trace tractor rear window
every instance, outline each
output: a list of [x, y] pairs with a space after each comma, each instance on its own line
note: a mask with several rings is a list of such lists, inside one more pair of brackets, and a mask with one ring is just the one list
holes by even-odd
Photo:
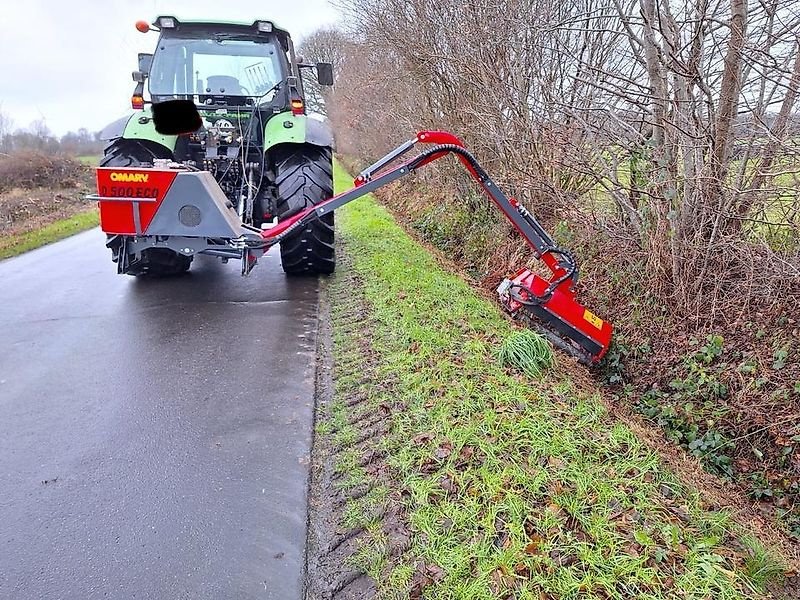
[[149, 79], [149, 88], [152, 96], [244, 96], [261, 97], [282, 79], [282, 62], [280, 47], [270, 39], [237, 36], [205, 34], [201, 37], [188, 34], [184, 37], [162, 37], [155, 53]]

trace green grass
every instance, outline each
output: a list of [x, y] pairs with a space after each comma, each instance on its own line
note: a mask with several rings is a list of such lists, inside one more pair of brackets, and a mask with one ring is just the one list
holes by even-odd
[[82, 155], [75, 158], [82, 163], [88, 165], [95, 166], [100, 162], [101, 155]]
[[[390, 432], [382, 441], [393, 482], [377, 501], [401, 503], [412, 534], [412, 548], [398, 559], [388, 552], [387, 534], [370, 518], [366, 507], [351, 506], [347, 523], [366, 523], [370, 538], [353, 560], [377, 580], [380, 598], [406, 598], [414, 585], [424, 598], [449, 599], [634, 598], [641, 599], [692, 598], [738, 599], [762, 597], [764, 585], [782, 576], [781, 563], [750, 536], [746, 539], [726, 513], [706, 509], [698, 492], [682, 484], [628, 427], [609, 416], [598, 396], [581, 393], [559, 367], [552, 368], [539, 340], [523, 339], [492, 303], [476, 295], [463, 280], [443, 270], [422, 247], [410, 239], [374, 199], [368, 196], [337, 211], [338, 236], [349, 259], [346, 263], [362, 283], [356, 291], [351, 276], [340, 271], [330, 282], [334, 323], [335, 397], [332, 423], [320, 424], [319, 434], [332, 436], [338, 446], [350, 449], [357, 433], [346, 422], [346, 398], [366, 393], [372, 406], [393, 406]], [[368, 479], [355, 451], [342, 453], [337, 469], [349, 475], [341, 485], [356, 486]], [[367, 381], [362, 371], [364, 338], [370, 340], [370, 357], [380, 359]], [[542, 374], [534, 377], [501, 364], [499, 357], [510, 350], [523, 371]], [[337, 167], [335, 177], [338, 192], [350, 187], [348, 175]], [[420, 565], [432, 566], [435, 577], [419, 578]], [[355, 297], [363, 295], [368, 315], [360, 315]]]
[[538, 377], [553, 364], [554, 360], [552, 347], [544, 337], [530, 330], [521, 330], [513, 333], [504, 340], [498, 351], [498, 359], [502, 364], [518, 368], [522, 372], [533, 377]]
[[34, 231], [0, 237], [0, 259], [9, 258], [68, 237], [77, 233], [98, 226], [98, 210], [94, 208], [80, 213], [71, 217], [54, 222]]
[[[785, 156], [775, 160], [770, 170], [778, 173], [767, 185], [771, 190], [764, 205], [757, 203], [764, 211], [764, 215], [756, 214], [749, 215], [754, 219], [772, 221], [776, 223], [797, 222], [796, 210], [797, 196], [796, 188], [800, 179], [800, 164], [795, 157]], [[602, 159], [612, 165], [614, 159], [618, 162], [614, 178], [604, 177], [592, 187], [588, 194], [595, 207], [606, 215], [615, 212], [615, 204], [608, 190], [618, 188], [628, 193], [631, 183], [631, 165], [630, 156], [621, 149], [615, 149], [619, 154], [612, 158], [613, 149], [609, 149], [598, 156], [598, 160]], [[746, 178], [744, 184], [748, 185], [762, 159], [750, 157], [745, 167]], [[734, 185], [742, 167], [742, 159], [730, 161], [728, 183]], [[755, 233], [769, 233], [769, 225], [754, 222], [751, 226]], [[644, 156], [640, 168], [645, 172], [649, 167]], [[779, 230], [788, 235], [783, 227]]]

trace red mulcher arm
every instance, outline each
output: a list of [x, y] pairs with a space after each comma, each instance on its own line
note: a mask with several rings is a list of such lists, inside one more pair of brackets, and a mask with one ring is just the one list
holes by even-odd
[[[526, 269], [522, 269], [509, 279], [505, 279], [498, 289], [502, 304], [511, 315], [535, 326], [542, 326], [543, 331], [554, 344], [566, 350], [586, 364], [597, 363], [606, 353], [611, 342], [612, 325], [598, 317], [576, 301], [574, 288], [578, 275], [578, 267], [574, 258], [568, 251], [558, 248], [531, 213], [515, 199], [507, 197], [491, 179], [471, 153], [467, 151], [459, 138], [447, 132], [424, 130], [360, 173], [354, 182], [354, 188], [307, 209], [261, 234], [263, 239], [261, 247], [271, 247], [291, 232], [312, 220], [406, 175], [433, 161], [450, 154], [455, 154], [485, 193], [507, 217], [553, 274], [548, 281]], [[389, 170], [382, 170], [415, 147], [419, 143], [437, 145]]]

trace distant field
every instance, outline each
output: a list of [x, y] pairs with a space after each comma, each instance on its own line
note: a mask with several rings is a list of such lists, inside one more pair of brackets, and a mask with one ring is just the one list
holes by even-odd
[[75, 158], [81, 162], [81, 163], [94, 166], [98, 164], [101, 157], [101, 155], [88, 155], [78, 156]]
[[[792, 229], [798, 227], [800, 215], [797, 210], [798, 192], [800, 185], [800, 162], [794, 157], [785, 157], [774, 164], [771, 170], [775, 175], [764, 194], [767, 200], [749, 215], [754, 220], [747, 226], [755, 237], [765, 238], [775, 250], [794, 247], [796, 236]], [[609, 176], [596, 183], [586, 195], [594, 210], [607, 216], [616, 212], [616, 204], [609, 190], [615, 190], [627, 196], [630, 192], [631, 179], [630, 161], [617, 156], [615, 161], [606, 155], [609, 164], [617, 163], [615, 179]], [[729, 180], [732, 186], [741, 169], [741, 161], [732, 161]], [[749, 178], [758, 164], [758, 159], [750, 158], [745, 168]]]

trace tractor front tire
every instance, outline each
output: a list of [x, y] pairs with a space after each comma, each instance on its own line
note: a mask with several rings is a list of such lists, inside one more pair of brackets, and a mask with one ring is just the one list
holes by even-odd
[[[278, 217], [281, 222], [307, 208], [330, 198], [333, 194], [332, 154], [329, 148], [310, 146], [289, 146], [276, 157], [275, 166], [278, 197]], [[281, 259], [284, 272], [290, 275], [305, 275], [330, 274], [334, 272], [336, 263], [334, 243], [334, 216], [332, 212], [312, 221], [308, 225], [287, 237], [280, 243]]]
[[[188, 271], [193, 257], [188, 257], [166, 248], [152, 248], [143, 250], [139, 255], [129, 254], [125, 263], [125, 274], [136, 276], [168, 277], [182, 274]], [[153, 158], [162, 158], [152, 154], [147, 148], [135, 141], [119, 139], [108, 146], [105, 150], [105, 154], [98, 166], [105, 167], [135, 168], [145, 166], [152, 166]], [[111, 249], [113, 262], [119, 263], [122, 244], [119, 236], [108, 236], [107, 246]]]

